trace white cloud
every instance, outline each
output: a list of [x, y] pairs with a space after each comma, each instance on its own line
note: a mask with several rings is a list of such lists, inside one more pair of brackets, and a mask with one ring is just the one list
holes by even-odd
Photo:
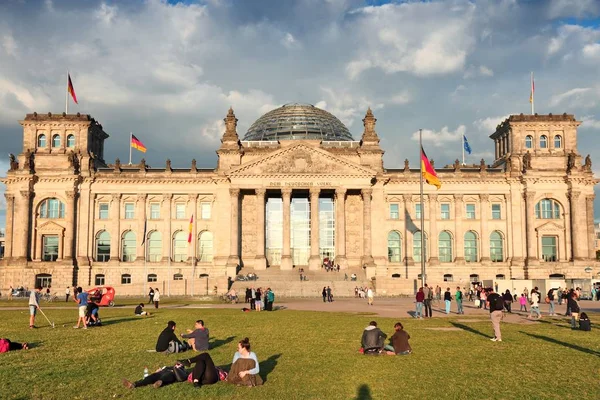
[[349, 128], [358, 120], [362, 119], [369, 107], [374, 111], [384, 108], [384, 103], [373, 100], [361, 95], [354, 95], [346, 90], [336, 90], [330, 87], [323, 87], [319, 88], [327, 100], [323, 99], [316, 103], [317, 107], [324, 109], [334, 115]]
[[108, 5], [106, 3], [102, 3], [99, 9], [94, 13], [94, 17], [98, 19], [107, 24], [112, 23], [116, 16], [117, 12], [117, 7]]
[[600, 59], [600, 43], [591, 43], [593, 44], [588, 44], [583, 47], [582, 52], [585, 58], [590, 59]]
[[597, 119], [592, 116], [589, 115], [587, 116], [582, 117], [582, 123], [580, 127], [580, 129], [591, 129], [600, 130], [600, 120]]
[[470, 65], [465, 71], [463, 75], [463, 78], [468, 79], [478, 77], [490, 77], [494, 76], [494, 74], [493, 70], [489, 68], [484, 65], [480, 65], [479, 67], [475, 67], [474, 65]]
[[9, 34], [7, 34], [2, 37], [2, 47], [3, 47], [6, 54], [10, 56], [16, 56], [18, 47], [13, 35]]
[[[556, 106], [564, 102], [567, 102], [572, 105], [572, 104], [583, 101], [587, 101], [587, 97], [586, 94], [590, 93], [591, 88], [574, 88], [562, 93], [554, 95], [550, 98], [549, 105], [552, 106]], [[587, 106], [590, 107], [594, 105], [592, 102], [592, 104], [588, 103]]]
[[547, 12], [548, 17], [552, 19], [563, 17], [581, 17], [588, 18], [600, 14], [600, 3], [596, 0], [550, 0]]
[[395, 104], [402, 105], [410, 103], [412, 99], [410, 93], [406, 90], [404, 90], [400, 92], [393, 95], [390, 99], [390, 103]]
[[502, 122], [508, 118], [508, 114], [504, 116], [489, 117], [485, 118], [476, 120], [472, 123], [480, 132], [488, 134], [495, 132], [497, 126]]
[[[433, 144], [436, 147], [446, 147], [450, 143], [457, 142], [459, 147], [462, 136], [466, 133], [466, 129], [465, 125], [459, 125], [456, 130], [452, 131], [445, 125], [440, 131], [436, 131], [427, 129], [422, 129], [422, 141], [424, 142]], [[411, 139], [414, 141], [419, 141], [419, 131], [417, 131], [412, 134]]]
[[281, 40], [281, 44], [285, 47], [289, 49], [295, 48], [299, 46], [300, 44], [296, 39], [291, 33], [287, 32]]

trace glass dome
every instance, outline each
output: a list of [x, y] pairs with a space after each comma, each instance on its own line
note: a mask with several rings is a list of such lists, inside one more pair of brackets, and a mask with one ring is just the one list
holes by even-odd
[[281, 107], [268, 112], [255, 121], [249, 129], [242, 140], [249, 141], [303, 140], [341, 141], [352, 141], [354, 140], [349, 131], [341, 121], [329, 112], [308, 104], [301, 104], [294, 103], [284, 105]]

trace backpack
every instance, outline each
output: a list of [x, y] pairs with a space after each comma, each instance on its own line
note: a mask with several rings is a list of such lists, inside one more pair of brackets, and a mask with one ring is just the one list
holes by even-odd
[[497, 296], [495, 299], [494, 306], [494, 310], [498, 311], [502, 311], [504, 308], [504, 301], [502, 297], [503, 296], [498, 295]]
[[5, 339], [0, 339], [0, 353], [5, 353], [9, 351], [10, 349], [10, 344], [9, 340]]

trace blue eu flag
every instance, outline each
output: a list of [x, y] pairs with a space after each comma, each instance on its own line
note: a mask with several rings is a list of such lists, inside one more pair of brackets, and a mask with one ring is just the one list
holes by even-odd
[[472, 151], [470, 146], [465, 135], [463, 135], [464, 150], [469, 154], [471, 154]]

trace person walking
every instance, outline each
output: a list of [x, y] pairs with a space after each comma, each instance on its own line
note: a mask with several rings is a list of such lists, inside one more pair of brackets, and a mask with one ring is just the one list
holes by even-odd
[[445, 313], [448, 315], [450, 312], [451, 303], [452, 297], [449, 286], [447, 288], [444, 294], [445, 308]]
[[415, 298], [416, 302], [415, 318], [422, 319], [423, 319], [422, 312], [423, 306], [423, 302], [425, 298], [424, 293], [424, 288], [420, 287], [417, 293]]
[[10, 286], [8, 296], [7, 296], [9, 301], [11, 301], [13, 298], [13, 290], [14, 290], [12, 286]]
[[423, 290], [424, 295], [424, 299], [423, 303], [425, 310], [425, 317], [429, 317], [430, 319], [432, 316], [432, 309], [431, 305], [433, 298], [434, 293], [433, 292], [433, 288], [428, 287], [428, 284], [425, 284]]
[[322, 292], [323, 303], [324, 302], [328, 301], [327, 300], [327, 290], [325, 286], [324, 285]]
[[269, 288], [268, 288], [267, 292], [268, 306], [267, 311], [273, 311], [273, 305], [275, 298], [274, 292]]
[[153, 298], [155, 307], [155, 309], [157, 309], [159, 308], [160, 294], [159, 290], [157, 287], [154, 292]]
[[77, 325], [73, 327], [78, 330], [81, 322], [83, 325], [83, 329], [87, 329], [86, 318], [85, 319], [88, 303], [88, 292], [83, 291], [81, 287], [77, 287], [77, 295], [73, 298], [78, 305], [78, 316]]
[[494, 332], [494, 338], [490, 339], [491, 341], [500, 342], [502, 341], [500, 325], [500, 322], [503, 316], [504, 302], [503, 298], [498, 294], [493, 291], [493, 289], [489, 289], [486, 297], [489, 307], [490, 313], [490, 317], [492, 324]]
[[511, 294], [509, 289], [506, 289], [505, 293], [501, 296], [503, 297], [505, 310], [509, 313], [512, 313], [512, 309], [511, 311], [513, 299], [512, 294]]
[[459, 286], [457, 286], [455, 295], [455, 299], [457, 304], [457, 314], [464, 314], [463, 305], [463, 294]]
[[[436, 294], [436, 298], [437, 300], [441, 300], [441, 292], [442, 290], [440, 286], [438, 285], [436, 285], [435, 294]], [[433, 290], [433, 288], [430, 289]], [[433, 299], [433, 297], [430, 298]]]
[[39, 308], [39, 302], [41, 294], [42, 288], [43, 287], [39, 286], [34, 289], [36, 290], [31, 291], [28, 304], [29, 306], [30, 313], [29, 328], [31, 329], [35, 328], [35, 319], [37, 312]]
[[374, 295], [374, 293], [372, 289], [370, 287], [367, 291], [368, 306], [369, 305], [373, 305]]
[[562, 293], [563, 295], [563, 290], [559, 285], [559, 287], [556, 292], [557, 302], [559, 306], [561, 306], [563, 302], [563, 298]]
[[333, 301], [332, 292], [331, 288], [328, 285], [327, 287], [326, 293], [327, 295], [327, 300], [328, 302], [332, 302]]
[[531, 290], [530, 298], [531, 304], [530, 310], [530, 314], [527, 319], [534, 319], [534, 314], [536, 315], [535, 319], [541, 319], [541, 314], [539, 309], [539, 305], [540, 297], [537, 287], [535, 287], [535, 288]]
[[154, 289], [151, 287], [148, 294], [149, 298], [149, 300], [148, 304], [153, 304], [154, 300], [154, 294], [155, 296]]
[[548, 291], [547, 296], [547, 300], [549, 307], [549, 316], [555, 316], [555, 299], [554, 290], [556, 290], [552, 288]]
[[527, 312], [527, 306], [526, 308], [527, 303], [527, 299], [525, 295], [525, 294], [522, 293], [520, 299], [519, 297], [520, 310], [518, 311], [523, 311]]

